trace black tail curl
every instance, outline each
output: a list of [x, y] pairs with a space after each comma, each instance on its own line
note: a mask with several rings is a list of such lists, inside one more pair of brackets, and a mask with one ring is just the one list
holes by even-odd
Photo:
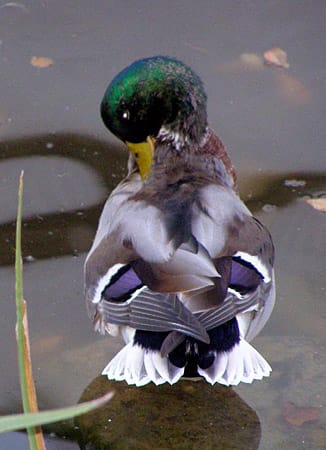
[[[240, 334], [237, 320], [234, 316], [234, 318], [219, 326], [208, 331], [210, 339], [210, 343], [206, 344], [186, 335], [184, 341], [168, 354], [168, 358], [173, 365], [180, 368], [184, 367], [184, 377], [193, 377], [198, 376], [198, 367], [205, 370], [213, 364], [217, 354], [221, 352], [226, 352], [231, 350], [240, 340]], [[138, 344], [144, 349], [156, 351], [160, 351], [162, 345], [169, 332], [156, 332], [137, 330], [134, 337], [134, 344]]]

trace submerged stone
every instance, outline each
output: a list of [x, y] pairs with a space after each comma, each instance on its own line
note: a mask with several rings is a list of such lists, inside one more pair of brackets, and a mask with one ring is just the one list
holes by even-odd
[[165, 384], [160, 386], [151, 384], [141, 387], [129, 386], [124, 382], [118, 382], [108, 381], [103, 375], [95, 379], [85, 390], [80, 401], [86, 401], [100, 396], [110, 390], [115, 391], [115, 396], [108, 404], [99, 409], [75, 419], [81, 433], [80, 449], [85, 450], [132, 449], [197, 449], [201, 448], [210, 449], [258, 449], [261, 431], [259, 420], [256, 414], [232, 389], [219, 385], [212, 386], [203, 381], [196, 382], [188, 380], [183, 380], [174, 385]]

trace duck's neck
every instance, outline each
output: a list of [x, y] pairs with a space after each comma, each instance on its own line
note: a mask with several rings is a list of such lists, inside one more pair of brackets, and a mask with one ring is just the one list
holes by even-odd
[[237, 191], [234, 169], [221, 141], [208, 127], [207, 127], [199, 142], [191, 141], [188, 136], [185, 140], [180, 134], [162, 133], [158, 136], [155, 147], [154, 158], [150, 177], [148, 181], [160, 179], [163, 182], [171, 183], [186, 179], [202, 180], [208, 183], [216, 183], [230, 187]]

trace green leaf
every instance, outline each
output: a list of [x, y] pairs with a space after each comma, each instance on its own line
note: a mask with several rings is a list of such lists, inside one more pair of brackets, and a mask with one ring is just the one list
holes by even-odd
[[23, 298], [23, 283], [21, 241], [22, 207], [23, 189], [23, 171], [20, 176], [18, 195], [18, 203], [16, 229], [16, 256], [15, 260], [16, 294], [16, 306], [17, 322], [16, 331], [18, 355], [19, 371], [24, 413], [20, 414], [10, 415], [0, 417], [0, 432], [12, 431], [26, 428], [28, 435], [31, 450], [44, 450], [45, 446], [40, 425], [67, 419], [87, 412], [102, 405], [110, 399], [113, 394], [109, 393], [102, 397], [96, 400], [70, 407], [48, 411], [39, 412], [38, 410], [30, 353], [30, 348], [28, 328], [27, 309], [26, 303]]
[[105, 404], [107, 402], [114, 396], [113, 392], [110, 392], [97, 399], [79, 404], [74, 406], [52, 410], [33, 413], [14, 414], [0, 417], [0, 433], [5, 432], [42, 425], [50, 423], [68, 419], [72, 417], [86, 413]]
[[[19, 179], [18, 202], [16, 228], [16, 242], [15, 265], [15, 274], [16, 282], [15, 286], [16, 294], [16, 311], [17, 319], [16, 332], [19, 370], [23, 409], [24, 413], [34, 412], [38, 411], [37, 401], [30, 354], [30, 348], [28, 328], [27, 311], [26, 303], [23, 298], [23, 282], [22, 265], [21, 242], [22, 209], [23, 197], [23, 170]], [[39, 427], [27, 427], [30, 450], [46, 450], [41, 428]]]

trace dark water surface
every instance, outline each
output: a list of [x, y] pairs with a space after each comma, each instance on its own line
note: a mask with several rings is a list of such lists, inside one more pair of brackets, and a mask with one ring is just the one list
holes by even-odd
[[[50, 408], [76, 403], [82, 395], [92, 397], [94, 380], [121, 345], [119, 341], [94, 335], [83, 304], [82, 268], [86, 253], [92, 242], [100, 212], [107, 195], [124, 174], [127, 154], [123, 146], [104, 129], [99, 116], [99, 104], [107, 84], [118, 71], [137, 58], [157, 54], [176, 56], [190, 65], [200, 74], [206, 84], [210, 124], [224, 142], [237, 169], [242, 196], [250, 208], [270, 229], [276, 246], [277, 305], [269, 322], [254, 344], [273, 366], [272, 378], [236, 388], [236, 394], [225, 396], [239, 402], [239, 408], [225, 408], [222, 417], [213, 416], [212, 421], [225, 419], [221, 448], [248, 449], [248, 432], [243, 442], [236, 438], [231, 416], [236, 409], [241, 417], [242, 405], [252, 412], [253, 421], [247, 428], [252, 433], [251, 449], [324, 449], [326, 445], [325, 416], [325, 358], [323, 348], [326, 343], [325, 320], [325, 214], [308, 205], [307, 198], [326, 198], [326, 106], [326, 1], [181, 1], [177, 2], [33, 0], [17, 2], [0, 1], [0, 275], [1, 297], [0, 332], [1, 373], [0, 382], [0, 414], [21, 411], [16, 357], [13, 258], [17, 189], [20, 170], [25, 170], [23, 245], [24, 261], [24, 293], [28, 304], [33, 363], [40, 408]], [[162, 424], [152, 417], [150, 422], [160, 431], [160, 448], [217, 448], [209, 438], [209, 424], [200, 431], [192, 425], [199, 411], [195, 405], [187, 410], [190, 430], [183, 419], [180, 441], [170, 435], [164, 420], [177, 421], [170, 402], [168, 415], [164, 415], [164, 403], [161, 408]], [[268, 67], [260, 63], [263, 52], [276, 45], [288, 52], [290, 69]], [[127, 444], [117, 438], [110, 448], [153, 448], [149, 434], [140, 427], [137, 439]], [[118, 404], [123, 414], [114, 430], [121, 429], [128, 412], [137, 416], [139, 390]], [[48, 428], [59, 435], [71, 436], [79, 432], [76, 424], [67, 423]], [[33, 56], [52, 58], [53, 64], [47, 68], [34, 67], [30, 62]], [[23, 449], [22, 445], [12, 439], [10, 446], [0, 435], [0, 450]], [[195, 387], [203, 390], [202, 398], [196, 393], [199, 408], [205, 408], [207, 388]], [[217, 410], [221, 411], [222, 396], [216, 387]], [[63, 443], [57, 449], [78, 448], [77, 444]], [[95, 387], [97, 393], [107, 389], [110, 383]], [[239, 434], [247, 427], [238, 418]], [[164, 397], [164, 388], [156, 390]], [[252, 52], [256, 57], [242, 55]]]

